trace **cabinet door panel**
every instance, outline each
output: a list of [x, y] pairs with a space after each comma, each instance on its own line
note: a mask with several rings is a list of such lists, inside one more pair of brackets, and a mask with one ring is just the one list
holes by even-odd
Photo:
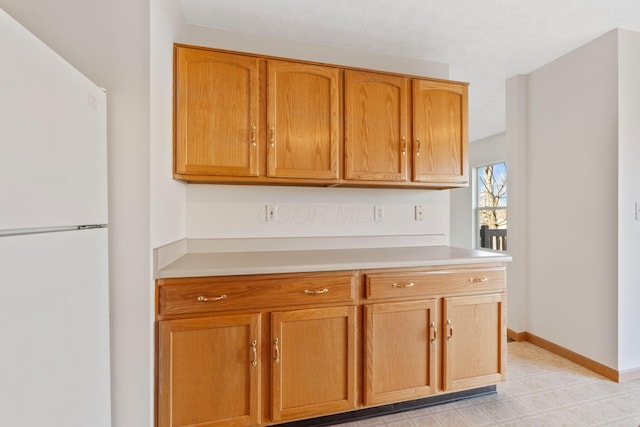
[[435, 393], [437, 386], [437, 359], [438, 323], [436, 299], [413, 302], [384, 303], [365, 306], [365, 380], [364, 395], [365, 405], [371, 405], [416, 399]]
[[407, 180], [407, 153], [409, 140], [408, 129], [408, 79], [403, 77], [355, 71], [345, 71], [345, 179], [380, 181], [398, 181], [403, 182]]
[[341, 133], [340, 82], [340, 71], [336, 68], [280, 61], [268, 61], [267, 99], [268, 147], [269, 152], [268, 165], [268, 176], [273, 177], [327, 179], [338, 179], [338, 162]]
[[423, 80], [413, 80], [413, 137], [414, 141], [413, 170], [413, 180], [420, 182], [447, 183], [468, 183], [467, 146], [468, 142], [467, 131], [467, 85], [460, 84]]
[[178, 47], [176, 51], [175, 133], [175, 168], [177, 174], [197, 174], [219, 176], [257, 176], [259, 172], [258, 153], [259, 134], [263, 134], [259, 127], [259, 116], [260, 112], [259, 95], [260, 82], [259, 71], [259, 60], [252, 57]]
[[503, 381], [505, 377], [506, 357], [506, 294], [493, 294], [477, 296], [445, 298], [443, 302], [443, 339], [444, 349], [443, 356], [444, 390], [449, 391], [482, 386]]
[[159, 321], [159, 427], [198, 426], [246, 426], [259, 424], [260, 350], [260, 314], [246, 314], [193, 319]]
[[322, 415], [356, 408], [355, 385], [356, 312], [355, 307], [338, 307], [280, 312], [272, 314], [272, 416], [275, 421]]

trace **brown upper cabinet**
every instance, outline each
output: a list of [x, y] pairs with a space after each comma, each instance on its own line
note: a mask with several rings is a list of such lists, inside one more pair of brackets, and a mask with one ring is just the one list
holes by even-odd
[[340, 70], [336, 68], [301, 63], [270, 60], [267, 63], [267, 115], [268, 137], [268, 169], [267, 173], [268, 177], [326, 179], [337, 180], [339, 176], [339, 158], [341, 133]]
[[417, 188], [450, 188], [468, 185], [467, 158], [467, 84], [291, 60], [180, 45], [175, 45], [174, 88], [174, 178], [188, 182], [303, 185]]
[[236, 177], [259, 176], [260, 151], [258, 146], [261, 106], [259, 101], [260, 83], [259, 60], [253, 57], [189, 48], [178, 48], [175, 52], [175, 140], [174, 165], [176, 178], [188, 180], [190, 176], [219, 176]]
[[447, 82], [424, 80], [415, 79], [413, 83], [413, 136], [414, 140], [413, 163], [413, 181], [428, 183], [455, 184], [468, 184], [467, 157], [467, 85]]
[[407, 178], [409, 128], [408, 123], [408, 87], [409, 79], [401, 76], [346, 70], [345, 75], [345, 151], [345, 179], [350, 180], [406, 182]]

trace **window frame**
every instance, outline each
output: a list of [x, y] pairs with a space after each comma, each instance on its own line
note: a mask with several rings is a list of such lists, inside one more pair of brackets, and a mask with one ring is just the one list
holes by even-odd
[[[472, 244], [475, 249], [491, 250], [493, 249], [481, 247], [480, 234], [480, 211], [504, 211], [505, 213], [506, 223], [508, 224], [508, 168], [506, 160], [498, 160], [478, 165], [473, 167], [473, 176], [472, 180], [473, 192], [472, 191], [473, 199], [473, 223], [472, 230], [473, 234], [472, 239]], [[479, 205], [480, 193], [479, 170], [491, 166], [499, 165], [504, 163], [504, 182], [507, 189], [505, 196], [505, 205], [496, 207], [480, 207]], [[503, 228], [508, 230], [508, 225]]]

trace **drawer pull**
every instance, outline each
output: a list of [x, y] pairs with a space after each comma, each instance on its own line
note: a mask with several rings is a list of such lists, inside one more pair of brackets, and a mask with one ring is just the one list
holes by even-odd
[[488, 281], [488, 277], [483, 277], [479, 278], [470, 278], [469, 281], [471, 283], [475, 283], [486, 282]]
[[437, 339], [437, 331], [436, 322], [432, 320], [431, 325], [432, 333], [431, 342], [435, 342]]
[[324, 288], [320, 290], [304, 290], [304, 294], [311, 295], [316, 295], [325, 294], [329, 292], [328, 288]]
[[257, 350], [256, 348], [257, 342], [256, 340], [252, 340], [251, 345], [252, 354], [253, 358], [251, 361], [251, 365], [254, 367], [257, 366]]
[[404, 284], [394, 283], [392, 284], [393, 288], [409, 288], [415, 286], [413, 282], [408, 283]]
[[216, 297], [210, 298], [203, 296], [199, 296], [197, 299], [197, 301], [201, 302], [216, 301], [222, 300], [227, 298], [227, 295], [225, 294], [221, 295]]
[[278, 338], [274, 338], [273, 343], [274, 341], [274, 363], [277, 364], [278, 364], [280, 360], [279, 355], [279, 348], [278, 346], [279, 340]]
[[252, 147], [256, 147], [256, 126], [254, 125], [252, 125], [250, 129], [251, 131], [251, 145]]
[[447, 320], [447, 325], [449, 329], [449, 332], [447, 336], [447, 339], [450, 340], [453, 338], [453, 331], [454, 333], [453, 327], [450, 320]]

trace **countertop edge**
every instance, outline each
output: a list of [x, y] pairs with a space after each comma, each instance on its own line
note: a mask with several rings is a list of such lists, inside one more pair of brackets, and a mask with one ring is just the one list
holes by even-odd
[[512, 258], [507, 254], [490, 251], [465, 249], [447, 246], [427, 246], [423, 247], [379, 248], [294, 251], [189, 253], [184, 254], [173, 262], [158, 270], [155, 279], [216, 276], [315, 272], [328, 271], [363, 270], [394, 268], [403, 268], [510, 262]]

